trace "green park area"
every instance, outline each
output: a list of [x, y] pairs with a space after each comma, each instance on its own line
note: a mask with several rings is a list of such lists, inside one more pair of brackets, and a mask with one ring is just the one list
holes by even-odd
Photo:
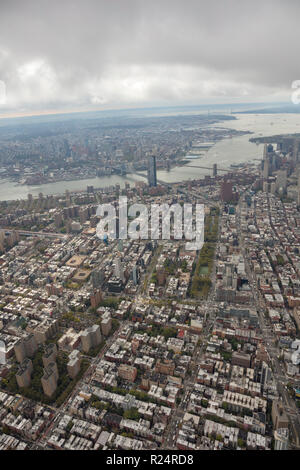
[[211, 277], [215, 252], [216, 244], [218, 237], [219, 208], [212, 208], [209, 215], [206, 215], [205, 220], [204, 243], [193, 269], [193, 274], [189, 292], [190, 297], [206, 299], [208, 295], [211, 287]]

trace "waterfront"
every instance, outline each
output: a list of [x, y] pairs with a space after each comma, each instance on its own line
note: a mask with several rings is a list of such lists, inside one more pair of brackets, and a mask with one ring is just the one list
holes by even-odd
[[[211, 170], [200, 168], [194, 168], [193, 166], [202, 166], [211, 167], [214, 163], [218, 164], [220, 168], [229, 169], [231, 164], [236, 164], [250, 162], [254, 162], [261, 158], [262, 154], [262, 146], [249, 142], [249, 138], [264, 135], [270, 135], [284, 133], [293, 133], [300, 132], [300, 117], [296, 114], [277, 114], [271, 115], [239, 114], [236, 121], [226, 121], [215, 124], [215, 127], [223, 127], [252, 132], [254, 134], [249, 134], [231, 138], [224, 139], [213, 146], [205, 153], [205, 151], [201, 157], [192, 159], [184, 166], [173, 167], [170, 171], [164, 170], [158, 170], [157, 175], [159, 180], [171, 183], [204, 177], [204, 175], [211, 174]], [[125, 176], [114, 175], [110, 176], [71, 181], [61, 181], [53, 183], [31, 186], [22, 185], [6, 180], [0, 180], [0, 200], [25, 199], [29, 193], [35, 196], [42, 192], [44, 195], [57, 194], [62, 194], [65, 190], [74, 191], [85, 190], [88, 185], [92, 185], [96, 188], [102, 188], [117, 184], [124, 188], [125, 183], [133, 184], [136, 181], [145, 181], [145, 178], [135, 174], [130, 174]]]

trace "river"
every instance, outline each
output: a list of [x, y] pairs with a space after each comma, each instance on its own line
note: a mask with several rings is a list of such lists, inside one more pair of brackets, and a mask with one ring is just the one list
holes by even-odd
[[[233, 129], [253, 132], [253, 134], [224, 139], [217, 143], [199, 158], [193, 158], [186, 166], [174, 167], [170, 171], [162, 170], [157, 171], [157, 178], [168, 183], [183, 181], [191, 179], [199, 178], [212, 173], [211, 170], [190, 167], [193, 165], [207, 166], [211, 167], [216, 162], [220, 168], [228, 169], [231, 164], [236, 164], [255, 161], [257, 159], [262, 158], [262, 146], [249, 142], [250, 137], [275, 135], [276, 134], [293, 133], [300, 132], [300, 114], [238, 114], [236, 121], [225, 121], [214, 125], [217, 127], [224, 127]], [[5, 180], [0, 180], [0, 200], [25, 199], [30, 192], [34, 196], [42, 193], [45, 195], [58, 194], [62, 194], [65, 190], [74, 191], [86, 190], [87, 185], [92, 185], [96, 188], [102, 188], [117, 184], [124, 188], [125, 182], [131, 184], [136, 181], [146, 181], [143, 177], [133, 174], [131, 175], [121, 176], [115, 175], [104, 177], [97, 177], [89, 179], [70, 181], [63, 181], [52, 183], [33, 186], [22, 185]]]

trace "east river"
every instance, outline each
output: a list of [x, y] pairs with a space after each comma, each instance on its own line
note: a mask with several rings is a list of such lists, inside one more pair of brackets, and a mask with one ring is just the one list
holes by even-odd
[[[170, 183], [199, 178], [212, 173], [211, 170], [190, 167], [196, 165], [211, 167], [216, 162], [220, 168], [229, 169], [230, 165], [256, 161], [262, 158], [262, 146], [249, 142], [249, 138], [253, 137], [266, 136], [278, 134], [300, 133], [300, 114], [257, 114], [239, 114], [236, 121], [226, 121], [215, 124], [216, 127], [224, 127], [238, 130], [249, 131], [253, 133], [231, 138], [227, 138], [218, 142], [199, 158], [194, 158], [184, 166], [173, 167], [170, 171], [162, 170], [158, 170], [157, 175], [158, 179], [165, 182]], [[33, 186], [28, 186], [5, 180], [0, 180], [0, 200], [25, 199], [29, 193], [35, 196], [42, 192], [44, 195], [57, 194], [62, 194], [65, 190], [74, 191], [85, 190], [88, 185], [92, 185], [96, 188], [104, 188], [112, 185], [119, 184], [123, 188], [126, 182], [132, 184], [136, 181], [140, 180], [145, 181], [143, 177], [134, 174], [130, 174], [125, 176], [120, 176], [114, 175], [106, 177], [98, 177], [80, 180], [70, 181], [63, 181], [52, 183]]]

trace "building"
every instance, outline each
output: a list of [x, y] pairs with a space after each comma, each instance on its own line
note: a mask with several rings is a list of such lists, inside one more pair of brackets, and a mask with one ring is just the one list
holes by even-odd
[[288, 428], [289, 422], [286, 413], [283, 408], [282, 402], [278, 400], [274, 400], [272, 404], [272, 420], [275, 431], [281, 428]]
[[22, 363], [26, 357], [33, 357], [34, 353], [38, 350], [38, 345], [35, 338], [33, 334], [30, 334], [26, 337], [22, 338], [14, 345], [14, 349], [17, 361], [20, 363]]
[[108, 336], [111, 330], [112, 326], [112, 320], [110, 315], [104, 315], [101, 321], [101, 329], [102, 333], [104, 336]]
[[41, 379], [42, 386], [43, 388], [44, 394], [50, 397], [55, 393], [57, 386], [58, 377], [58, 373], [57, 366], [55, 362], [51, 362], [44, 370], [44, 374]]
[[263, 177], [264, 179], [268, 179], [268, 178], [270, 174], [270, 165], [269, 160], [263, 160]]
[[87, 353], [92, 348], [94, 348], [98, 346], [101, 342], [101, 335], [100, 326], [98, 325], [92, 325], [94, 326], [88, 328], [81, 333], [81, 339], [82, 347], [83, 351]]
[[[54, 336], [58, 333], [58, 328], [59, 323], [58, 320], [56, 320], [51, 318], [47, 318], [44, 320], [32, 331], [34, 335], [35, 339], [38, 344], [43, 344], [50, 338]], [[53, 292], [53, 296], [58, 294]]]
[[137, 374], [137, 368], [126, 364], [121, 364], [118, 369], [118, 374], [121, 378], [130, 382], [134, 382], [136, 378]]
[[81, 340], [81, 332], [77, 333], [73, 328], [69, 328], [64, 334], [58, 341], [57, 343], [60, 350], [71, 351], [78, 348], [80, 346]]
[[134, 285], [137, 285], [139, 280], [139, 271], [137, 265], [135, 265], [132, 270], [132, 278]]
[[104, 275], [102, 270], [99, 269], [97, 270], [92, 271], [91, 276], [92, 284], [94, 289], [95, 289], [99, 288], [102, 284], [104, 279]]
[[274, 152], [273, 146], [270, 144], [265, 144], [264, 147], [263, 159], [262, 164], [262, 168], [263, 178], [266, 180], [272, 173], [273, 168]]
[[77, 350], [73, 350], [69, 356], [68, 358], [69, 360], [67, 364], [68, 375], [69, 375], [72, 379], [75, 378], [80, 370], [81, 360], [80, 356], [80, 352]]
[[100, 289], [94, 291], [90, 298], [91, 306], [93, 308], [97, 308], [101, 302], [102, 300], [102, 293]]
[[276, 430], [275, 429], [274, 434], [275, 444], [274, 449], [277, 450], [288, 450], [289, 438], [289, 432], [288, 428], [280, 428]]
[[121, 279], [115, 277], [111, 277], [108, 282], [107, 285], [108, 290], [109, 292], [120, 293], [124, 289], [124, 285]]
[[299, 152], [299, 140], [296, 138], [295, 137], [293, 144], [293, 152], [292, 157], [294, 162], [296, 163], [298, 162]]
[[235, 351], [232, 355], [232, 362], [231, 360], [232, 365], [237, 365], [246, 368], [250, 368], [251, 366], [251, 357], [250, 355], [240, 351], [241, 352]]
[[281, 192], [285, 192], [286, 191], [287, 183], [287, 171], [285, 170], [279, 170], [277, 174], [276, 183], [276, 187], [277, 191]]
[[174, 375], [175, 365], [173, 361], [165, 359], [164, 361], [158, 360], [155, 368], [156, 372], [161, 373], [167, 375], [173, 376]]
[[51, 343], [53, 344], [50, 344], [45, 347], [45, 351], [42, 357], [44, 367], [46, 368], [51, 363], [56, 361], [57, 353], [57, 348], [55, 343]]
[[122, 282], [124, 282], [124, 270], [122, 262], [120, 258], [117, 258], [115, 262], [115, 277], [119, 279], [121, 279]]
[[231, 202], [233, 199], [233, 187], [232, 182], [228, 181], [223, 181], [221, 187], [221, 200], [224, 202]]
[[154, 187], [157, 186], [157, 179], [156, 160], [156, 156], [153, 155], [148, 158], [148, 183], [150, 187]]
[[30, 359], [26, 358], [20, 365], [16, 374], [16, 380], [19, 387], [21, 388], [30, 386], [31, 378], [31, 376], [33, 369], [32, 361]]

